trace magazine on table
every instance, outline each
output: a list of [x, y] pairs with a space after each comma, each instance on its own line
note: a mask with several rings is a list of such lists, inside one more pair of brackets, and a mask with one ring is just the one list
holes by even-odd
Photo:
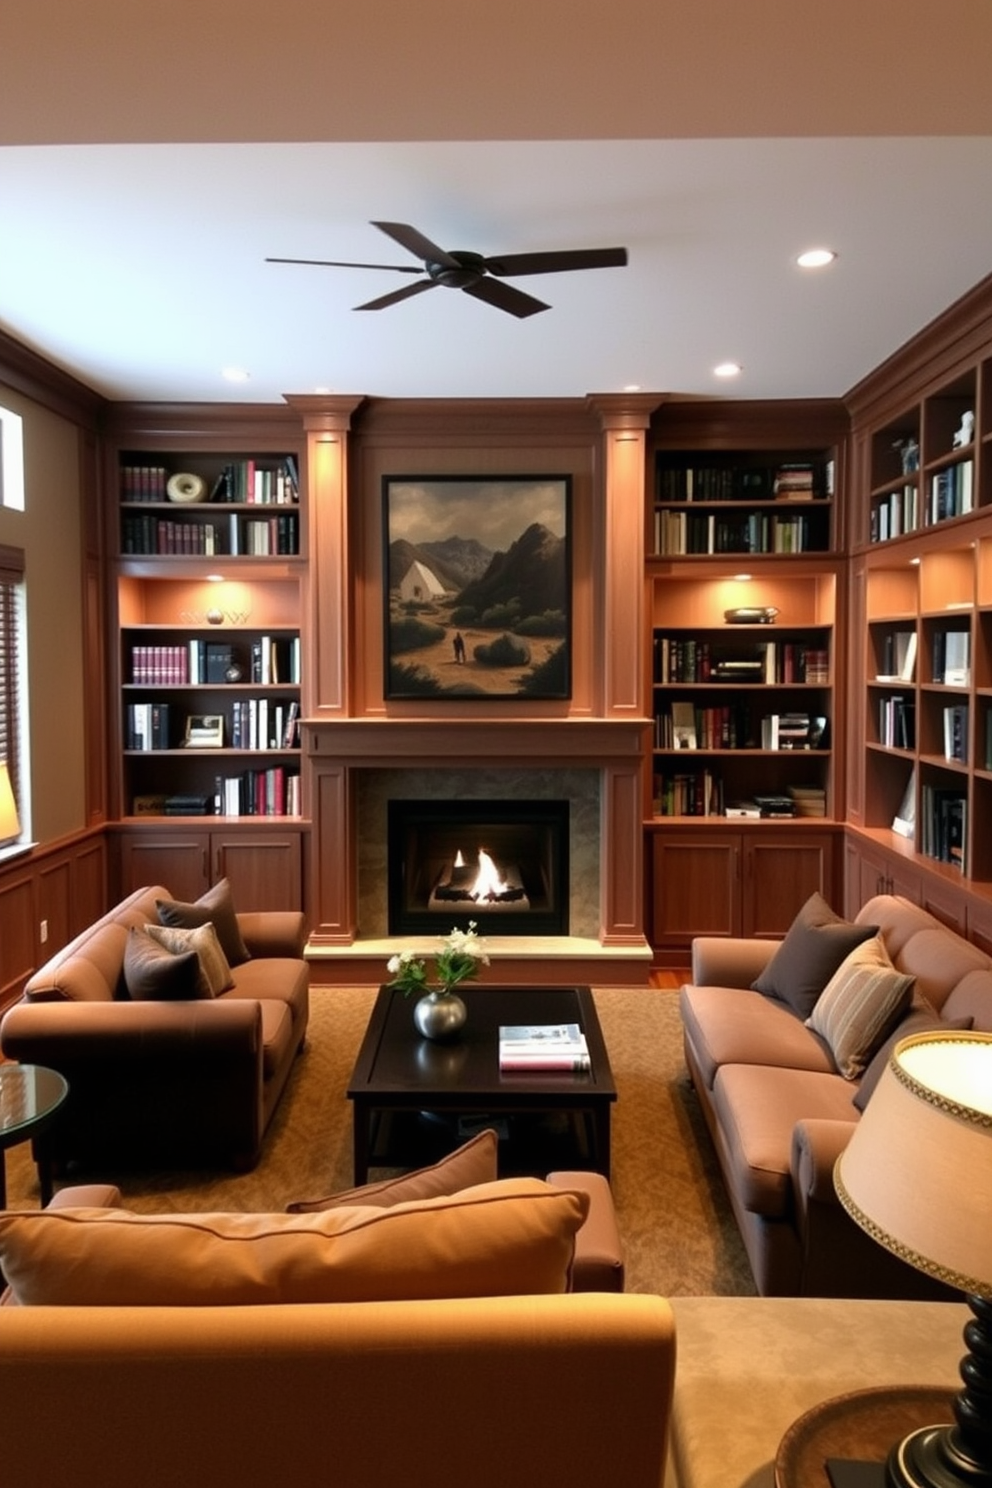
[[592, 1068], [585, 1037], [578, 1023], [538, 1025], [501, 1025], [499, 1029], [499, 1061], [501, 1070], [519, 1072], [554, 1070], [577, 1072], [587, 1071]]

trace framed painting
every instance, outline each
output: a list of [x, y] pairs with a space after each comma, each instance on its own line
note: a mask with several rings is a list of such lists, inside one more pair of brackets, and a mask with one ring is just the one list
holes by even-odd
[[389, 476], [383, 477], [385, 696], [390, 699], [562, 699], [570, 697], [571, 574], [570, 523], [571, 482], [569, 476]]

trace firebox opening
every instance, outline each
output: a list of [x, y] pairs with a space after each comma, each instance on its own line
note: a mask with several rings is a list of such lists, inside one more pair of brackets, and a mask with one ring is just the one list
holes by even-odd
[[417, 933], [445, 934], [453, 925], [463, 929], [473, 919], [484, 934], [568, 935], [568, 873], [569, 801], [392, 801], [388, 803], [388, 902], [390, 934]]

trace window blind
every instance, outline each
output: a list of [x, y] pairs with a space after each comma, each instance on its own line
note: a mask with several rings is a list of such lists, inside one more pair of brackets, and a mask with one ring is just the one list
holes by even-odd
[[15, 797], [20, 807], [19, 780], [19, 699], [17, 682], [18, 632], [25, 561], [23, 550], [0, 544], [0, 759], [6, 759]]

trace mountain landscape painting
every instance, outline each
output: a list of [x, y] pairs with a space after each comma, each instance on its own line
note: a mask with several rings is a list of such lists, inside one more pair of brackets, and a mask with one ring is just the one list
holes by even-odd
[[477, 698], [562, 699], [570, 696], [570, 607], [571, 587], [569, 533], [570, 479], [566, 476], [463, 478], [465, 477], [386, 477], [383, 482], [386, 554], [385, 689], [387, 698]]

